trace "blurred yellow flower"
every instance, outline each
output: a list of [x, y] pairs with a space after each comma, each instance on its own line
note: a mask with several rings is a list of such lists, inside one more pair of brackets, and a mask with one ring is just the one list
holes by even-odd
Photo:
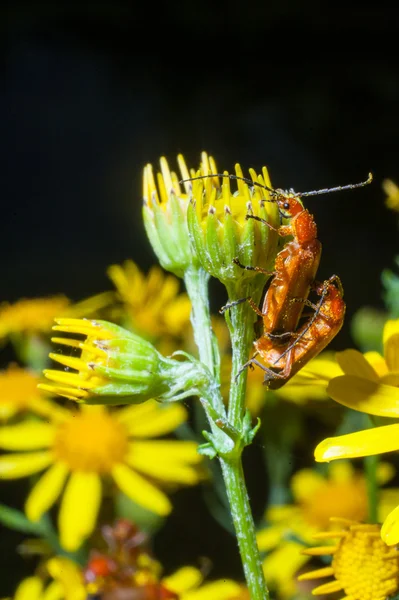
[[64, 296], [60, 295], [46, 298], [22, 299], [13, 304], [10, 304], [5, 302], [0, 305], [0, 339], [17, 334], [28, 334], [47, 333], [51, 328], [53, 321], [56, 316], [62, 316], [71, 302]]
[[[303, 543], [311, 544], [315, 534], [328, 528], [332, 514], [342, 518], [361, 521], [367, 518], [368, 508], [366, 480], [363, 475], [357, 473], [349, 462], [339, 462], [330, 466], [326, 477], [310, 469], [299, 470], [291, 479], [291, 489], [294, 500], [294, 505], [273, 506], [266, 512], [266, 520], [271, 524], [259, 532], [257, 537], [260, 550], [268, 553], [264, 561], [265, 577], [272, 589], [277, 589], [282, 598], [290, 598], [296, 589], [295, 576], [299, 569], [308, 561], [308, 557], [302, 554]], [[390, 465], [380, 464], [378, 468], [378, 476], [380, 483], [386, 483], [393, 475]], [[392, 506], [392, 499], [386, 499], [382, 490], [381, 495], [380, 516], [382, 520]]]
[[113, 265], [109, 267], [108, 274], [115, 286], [127, 312], [131, 327], [134, 332], [144, 336], [148, 339], [153, 339], [163, 335], [182, 336], [189, 326], [191, 303], [186, 293], [179, 293], [180, 282], [174, 275], [165, 274], [161, 268], [154, 265], [146, 276], [132, 260], [126, 260], [123, 265]]
[[150, 439], [171, 432], [186, 419], [186, 410], [179, 404], [161, 405], [152, 400], [143, 404], [130, 406], [119, 410], [109, 410], [101, 406], [83, 406], [81, 410], [62, 409], [55, 406], [50, 422], [28, 421], [2, 428], [0, 432], [0, 447], [10, 451], [18, 451], [0, 456], [0, 479], [13, 479], [27, 476], [47, 469], [31, 490], [24, 508], [29, 519], [36, 521], [50, 508], [61, 494], [65, 485], [58, 518], [61, 544], [67, 550], [76, 550], [93, 531], [101, 501], [102, 489], [102, 479], [110, 477], [119, 489], [139, 505], [161, 516], [167, 515], [172, 507], [168, 498], [158, 485], [162, 483], [189, 485], [196, 484], [202, 476], [198, 467], [201, 457], [197, 452], [197, 443], [189, 441], [163, 440]]
[[24, 579], [18, 586], [12, 600], [86, 600], [86, 594], [81, 571], [77, 565], [66, 558], [57, 557], [49, 560], [46, 564], [46, 569], [52, 580], [47, 583], [40, 576], [34, 576]]
[[51, 411], [52, 405], [45, 399], [41, 395], [37, 388], [39, 381], [39, 377], [27, 369], [23, 369], [15, 364], [10, 364], [7, 369], [0, 371], [0, 419], [6, 420], [21, 412], [29, 410], [41, 415], [47, 415]]
[[319, 585], [311, 591], [313, 595], [321, 595], [339, 592], [346, 594], [343, 598], [353, 600], [385, 600], [389, 596], [399, 591], [399, 551], [389, 548], [380, 538], [380, 525], [362, 524], [339, 518], [331, 520], [335, 530], [323, 532], [314, 537], [320, 540], [335, 538], [339, 540], [334, 545], [311, 548], [303, 552], [311, 556], [332, 555], [331, 565], [299, 576], [299, 580], [303, 581], [333, 576], [333, 581]]
[[392, 210], [399, 211], [399, 189], [397, 185], [393, 181], [389, 179], [385, 179], [382, 184], [384, 192], [386, 193], [387, 197], [385, 202], [387, 207]]

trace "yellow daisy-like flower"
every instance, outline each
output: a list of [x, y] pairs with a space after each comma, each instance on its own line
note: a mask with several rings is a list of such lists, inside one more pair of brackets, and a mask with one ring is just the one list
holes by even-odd
[[[344, 374], [331, 379], [326, 391], [334, 400], [352, 409], [378, 416], [399, 418], [399, 320], [391, 320], [386, 323], [383, 334], [384, 356], [376, 352], [370, 352], [363, 355], [355, 349], [337, 353], [337, 360]], [[315, 449], [316, 461], [323, 462], [341, 458], [361, 457], [399, 450], [399, 423], [396, 423], [323, 440]], [[399, 543], [399, 506], [387, 518], [382, 529], [383, 540], [389, 545]]]
[[37, 375], [26, 369], [21, 368], [15, 364], [10, 364], [6, 370], [0, 372], [0, 419], [6, 420], [21, 412], [29, 410], [41, 415], [47, 415], [51, 410], [51, 404], [45, 399], [41, 395], [37, 388], [40, 379]]
[[383, 189], [387, 196], [386, 201], [386, 205], [389, 209], [394, 210], [399, 212], [399, 189], [397, 185], [393, 181], [389, 179], [385, 179], [382, 185]]
[[12, 600], [85, 600], [87, 597], [80, 568], [75, 563], [65, 558], [57, 557], [49, 560], [46, 564], [46, 569], [52, 580], [46, 584], [42, 577], [36, 576], [28, 577], [21, 582], [18, 586]]
[[[328, 476], [324, 476], [311, 469], [304, 469], [297, 472], [291, 480], [291, 489], [295, 504], [270, 507], [265, 517], [271, 525], [259, 532], [257, 537], [260, 550], [268, 553], [264, 561], [265, 577], [271, 587], [277, 589], [282, 598], [290, 598], [296, 589], [295, 576], [301, 567], [308, 561], [308, 557], [300, 553], [303, 546], [299, 540], [310, 545], [315, 534], [328, 528], [331, 514], [347, 519], [359, 521], [366, 519], [368, 511], [367, 488], [364, 476], [356, 472], [350, 463], [343, 461], [330, 466]], [[378, 470], [379, 483], [386, 483], [393, 475], [390, 465], [380, 464]], [[392, 507], [392, 498], [385, 498], [383, 490], [381, 494], [380, 515], [383, 519]]]
[[191, 303], [186, 293], [179, 294], [179, 280], [172, 275], [167, 275], [157, 266], [152, 267], [146, 276], [133, 261], [128, 260], [122, 265], [113, 265], [109, 267], [108, 274], [115, 285], [121, 299], [124, 303], [131, 323], [132, 329], [136, 332], [152, 339], [166, 334], [176, 336], [182, 335], [189, 325]]
[[209, 372], [199, 361], [185, 354], [186, 360], [179, 360], [161, 355], [150, 342], [123, 328], [106, 321], [64, 318], [56, 319], [57, 325], [52, 328], [58, 331], [85, 336], [84, 340], [62, 337], [51, 340], [65, 346], [72, 352], [79, 352], [81, 357], [55, 353], [50, 353], [50, 358], [65, 366], [67, 370], [45, 370], [44, 375], [54, 383], [48, 384], [38, 384], [40, 388], [76, 401], [97, 404], [125, 404], [140, 403], [152, 398], [168, 401], [176, 401], [194, 395], [198, 395], [200, 390], [209, 385]]
[[65, 296], [63, 295], [46, 298], [22, 299], [13, 304], [6, 303], [0, 304], [0, 339], [17, 334], [29, 334], [46, 333], [51, 329], [55, 316], [61, 316], [65, 313], [70, 302]]
[[0, 479], [12, 479], [24, 477], [47, 469], [34, 486], [27, 499], [25, 509], [29, 519], [36, 521], [50, 508], [61, 494], [65, 485], [59, 513], [60, 542], [66, 550], [76, 550], [93, 531], [101, 501], [102, 491], [102, 479], [110, 478], [119, 489], [139, 505], [161, 516], [167, 515], [173, 508], [169, 500], [158, 484], [169, 483], [188, 485], [196, 484], [202, 476], [198, 468], [201, 457], [197, 452], [197, 444], [191, 441], [157, 440], [151, 438], [170, 433], [186, 419], [186, 410], [179, 404], [163, 405], [150, 401], [146, 403], [112, 411], [100, 406], [83, 406], [81, 410], [69, 410], [55, 406], [50, 422], [28, 421], [2, 428], [0, 432], [0, 447], [13, 452], [0, 457]]
[[304, 551], [307, 555], [314, 556], [329, 555], [333, 556], [331, 565], [299, 576], [300, 581], [316, 579], [332, 576], [333, 580], [318, 586], [311, 593], [315, 595], [342, 592], [341, 600], [385, 600], [389, 596], [399, 591], [399, 551], [388, 547], [380, 538], [380, 525], [362, 524], [347, 520], [335, 518], [331, 520], [336, 530], [321, 533], [314, 537], [320, 540], [334, 538], [338, 540], [335, 545], [312, 548]]

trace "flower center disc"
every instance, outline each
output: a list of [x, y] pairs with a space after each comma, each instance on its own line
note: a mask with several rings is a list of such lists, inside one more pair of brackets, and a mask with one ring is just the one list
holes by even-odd
[[78, 413], [69, 420], [59, 426], [54, 444], [54, 450], [58, 458], [68, 464], [71, 470], [95, 471], [100, 473], [109, 472], [115, 464], [122, 461], [128, 449], [128, 440], [127, 433], [123, 425], [121, 424], [109, 414], [95, 411]]
[[380, 539], [378, 526], [374, 527], [378, 536], [370, 535], [370, 530], [372, 526], [368, 526], [368, 532], [357, 529], [349, 532], [342, 542], [333, 559], [332, 565], [334, 569], [336, 579], [341, 583], [346, 594], [354, 600], [377, 600], [384, 599], [398, 588], [398, 558], [389, 559], [388, 556], [391, 549]]

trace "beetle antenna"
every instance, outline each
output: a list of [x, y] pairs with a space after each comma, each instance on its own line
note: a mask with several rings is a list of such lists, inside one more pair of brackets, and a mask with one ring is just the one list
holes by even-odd
[[369, 184], [373, 181], [373, 174], [369, 172], [368, 179], [362, 182], [356, 184], [352, 184], [330, 188], [321, 189], [308, 192], [298, 193], [295, 195], [298, 197], [305, 197], [324, 194], [329, 193], [348, 190], [363, 187]]

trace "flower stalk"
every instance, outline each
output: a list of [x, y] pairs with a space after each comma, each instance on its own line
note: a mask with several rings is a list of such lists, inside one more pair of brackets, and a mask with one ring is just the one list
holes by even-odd
[[[231, 334], [233, 355], [232, 381], [227, 419], [217, 418], [216, 414], [223, 418], [226, 414], [219, 390], [213, 394], [207, 394], [212, 405], [207, 409], [207, 402], [202, 402], [211, 426], [212, 433], [206, 436], [214, 447], [219, 458], [242, 562], [251, 600], [265, 600], [269, 598], [256, 539], [256, 533], [244, 477], [241, 457], [243, 449], [252, 439], [257, 429], [250, 431], [247, 420], [244, 416], [244, 409], [246, 382], [245, 372], [235, 381], [240, 368], [247, 359], [251, 341], [251, 331], [254, 318], [253, 312], [247, 302], [235, 306], [227, 320]], [[211, 327], [207, 287], [208, 275], [201, 269], [192, 269], [184, 275], [188, 294], [193, 304], [192, 322], [196, 342], [198, 346], [200, 358], [219, 382], [219, 356]]]

